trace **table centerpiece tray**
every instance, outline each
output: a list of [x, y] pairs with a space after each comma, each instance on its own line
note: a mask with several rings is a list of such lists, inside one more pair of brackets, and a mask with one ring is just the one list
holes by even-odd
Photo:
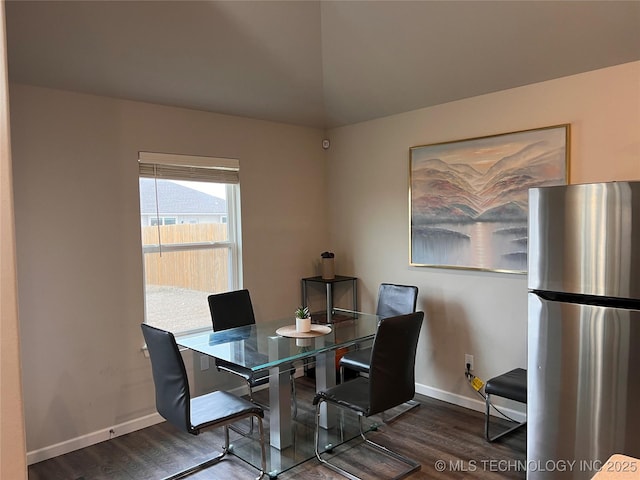
[[331, 332], [331, 327], [324, 325], [312, 324], [310, 332], [301, 332], [297, 331], [295, 325], [290, 325], [278, 328], [275, 333], [283, 337], [298, 338], [312, 338], [325, 335]]

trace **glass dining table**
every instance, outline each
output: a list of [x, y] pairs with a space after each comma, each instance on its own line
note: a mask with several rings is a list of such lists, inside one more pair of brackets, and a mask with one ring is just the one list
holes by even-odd
[[[271, 447], [268, 451], [268, 472], [273, 479], [280, 473], [314, 456], [315, 409], [313, 415], [299, 415], [293, 419], [291, 408], [291, 388], [290, 379], [291, 369], [311, 364], [315, 364], [315, 387], [316, 391], [336, 385], [336, 350], [349, 346], [373, 341], [380, 317], [372, 314], [334, 308], [334, 323], [313, 324], [311, 333], [305, 334], [296, 333], [293, 318], [265, 321], [259, 321], [255, 324], [217, 332], [209, 331], [177, 338], [178, 346], [257, 371], [269, 370], [268, 422], [266, 426]], [[320, 415], [320, 425], [323, 429], [321, 442], [329, 448], [355, 437], [360, 433], [356, 423], [345, 430], [345, 425], [340, 423], [335, 408], [324, 405]], [[234, 454], [251, 464], [256, 465], [260, 462], [257, 448], [250, 446], [258, 442], [240, 442], [234, 445]]]

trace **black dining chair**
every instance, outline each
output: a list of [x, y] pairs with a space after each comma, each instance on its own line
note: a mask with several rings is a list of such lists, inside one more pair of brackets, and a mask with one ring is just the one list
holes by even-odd
[[384, 318], [380, 322], [373, 344], [368, 378], [361, 375], [355, 379], [316, 393], [312, 403], [316, 406], [315, 446], [315, 455], [322, 464], [351, 479], [358, 480], [358, 477], [329, 462], [321, 456], [319, 443], [320, 433], [320, 418], [321, 406], [323, 402], [356, 412], [359, 420], [360, 435], [365, 444], [410, 466], [403, 476], [420, 469], [420, 464], [368, 439], [363, 430], [363, 417], [369, 417], [400, 405], [413, 398], [415, 394], [415, 360], [419, 334], [424, 316], [423, 311], [409, 314]]
[[[379, 288], [377, 309], [376, 314], [381, 318], [412, 313], [416, 311], [418, 292], [418, 287], [414, 286], [382, 283]], [[368, 348], [360, 348], [347, 353], [339, 360], [339, 369], [341, 382], [345, 382], [345, 369], [353, 371], [359, 375], [369, 373], [372, 349]], [[388, 423], [394, 420], [399, 416], [420, 405], [420, 403], [412, 399], [406, 402], [407, 405], [405, 409], [390, 417], [383, 415], [383, 422]]]
[[[221, 331], [233, 328], [255, 324], [255, 317], [250, 295], [247, 289], [233, 291], [209, 295], [208, 302], [214, 331]], [[240, 377], [247, 383], [249, 398], [253, 402], [253, 388], [269, 383], [269, 370], [253, 371], [249, 368], [216, 358], [215, 363], [218, 371], [225, 371]], [[297, 414], [297, 406], [295, 394], [295, 367], [289, 365], [292, 394], [293, 411], [294, 418]]]
[[[376, 314], [381, 318], [412, 313], [416, 311], [418, 292], [418, 287], [414, 286], [401, 285], [386, 283], [382, 283], [379, 288], [378, 299]], [[368, 374], [370, 366], [371, 348], [360, 348], [346, 353], [339, 361], [340, 378], [343, 383], [345, 380], [345, 369], [360, 373]]]
[[225, 391], [217, 391], [200, 396], [191, 398], [186, 370], [173, 334], [143, 323], [141, 326], [151, 362], [153, 378], [155, 388], [156, 406], [158, 413], [170, 423], [182, 431], [195, 435], [206, 429], [220, 427], [224, 428], [224, 446], [220, 454], [206, 461], [165, 478], [164, 480], [172, 480], [184, 477], [218, 463], [227, 453], [231, 453], [229, 449], [229, 425], [245, 418], [257, 419], [261, 452], [261, 466], [259, 480], [264, 476], [266, 468], [266, 457], [264, 439], [263, 420], [264, 412], [260, 406]]

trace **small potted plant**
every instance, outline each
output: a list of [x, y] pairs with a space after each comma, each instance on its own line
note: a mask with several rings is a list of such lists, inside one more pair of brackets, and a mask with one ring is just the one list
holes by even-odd
[[311, 329], [311, 316], [308, 307], [301, 306], [295, 311], [296, 325], [296, 331], [301, 332], [309, 332]]

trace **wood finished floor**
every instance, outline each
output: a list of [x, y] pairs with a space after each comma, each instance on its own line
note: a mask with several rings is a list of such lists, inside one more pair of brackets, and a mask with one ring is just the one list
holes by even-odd
[[[521, 429], [492, 444], [484, 440], [484, 417], [482, 413], [418, 395], [421, 406], [410, 411], [370, 435], [371, 439], [421, 463], [421, 470], [407, 477], [413, 479], [448, 479], [467, 478], [492, 480], [505, 479], [524, 479], [526, 475], [518, 466], [526, 462], [526, 429]], [[217, 453], [222, 442], [222, 429], [206, 432], [198, 436], [181, 433], [165, 422], [120, 437], [29, 466], [28, 480], [157, 480]], [[392, 477], [395, 466], [386, 465], [380, 455], [352, 440], [340, 455], [338, 462], [346, 463], [364, 478], [378, 480]], [[188, 480], [256, 478], [257, 471], [243, 461], [231, 455], [218, 464], [188, 477]], [[319, 464], [315, 458], [279, 475], [277, 479], [292, 480], [323, 480], [344, 478]], [[310, 408], [313, 385], [307, 378], [297, 379], [298, 408]]]

